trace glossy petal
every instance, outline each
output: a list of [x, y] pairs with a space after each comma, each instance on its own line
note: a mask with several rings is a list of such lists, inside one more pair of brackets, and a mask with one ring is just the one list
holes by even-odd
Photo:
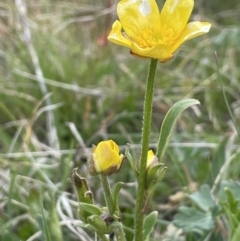
[[114, 141], [111, 140], [107, 141], [107, 142], [112, 151], [118, 154], [119, 152], [119, 147], [118, 146]]
[[166, 1], [160, 15], [156, 0], [120, 0], [117, 7], [118, 16], [120, 21], [115, 21], [111, 32], [108, 39], [117, 44], [130, 48], [132, 54], [139, 56], [159, 59], [162, 63], [174, 57], [173, 55], [183, 42], [209, 31], [211, 25], [208, 23], [194, 22], [188, 25], [187, 23], [193, 8], [194, 2], [193, 0], [166, 0]]
[[138, 45], [133, 42], [131, 46], [131, 49], [133, 53], [139, 56], [144, 56], [146, 57], [158, 59], [163, 62], [167, 60], [172, 58], [173, 57], [171, 54], [171, 47], [165, 44], [160, 44], [156, 45], [151, 48], [142, 48], [138, 46]]
[[110, 143], [105, 142], [101, 142], [103, 143], [100, 143], [96, 150], [96, 154], [98, 158], [99, 162], [100, 169], [103, 170], [104, 170], [110, 167], [110, 166], [115, 164], [118, 163], [119, 159], [119, 154], [113, 150], [109, 144]]
[[107, 175], [118, 172], [123, 162], [124, 157], [123, 154], [119, 155], [119, 148], [117, 144], [113, 141], [111, 140], [106, 140], [108, 141], [103, 141], [99, 143], [96, 147], [93, 148], [93, 152], [89, 160], [89, 166], [90, 174], [95, 175], [101, 173]]
[[185, 27], [188, 21], [194, 5], [194, 1], [192, 0], [167, 0], [165, 3], [161, 12], [161, 18], [162, 28], [165, 29], [172, 29], [174, 33], [175, 37], [178, 37], [181, 33]]
[[123, 36], [122, 31], [122, 26], [121, 24], [118, 20], [113, 23], [112, 29], [108, 37], [108, 41], [109, 40], [114, 43], [116, 44], [130, 48], [131, 46], [131, 41]]
[[153, 151], [151, 150], [149, 150], [147, 156], [147, 168], [149, 168], [157, 164], [158, 162], [158, 160], [156, 156], [155, 156]]
[[149, 166], [150, 165], [152, 160], [154, 157], [154, 152], [151, 150], [149, 150], [147, 156], [147, 166]]
[[174, 53], [183, 43], [184, 42], [191, 39], [204, 34], [208, 32], [209, 32], [210, 28], [211, 28], [211, 24], [207, 22], [199, 22], [198, 21], [194, 22], [188, 23], [181, 35], [179, 37], [175, 45], [173, 46], [171, 51]]
[[158, 7], [155, 1], [156, 0], [121, 0], [118, 4], [117, 8], [117, 12], [121, 23], [123, 28], [126, 33], [130, 38], [130, 39], [135, 40], [137, 41], [136, 37], [138, 36], [139, 32], [141, 32], [150, 27], [150, 25], [159, 26], [160, 28], [160, 19]]

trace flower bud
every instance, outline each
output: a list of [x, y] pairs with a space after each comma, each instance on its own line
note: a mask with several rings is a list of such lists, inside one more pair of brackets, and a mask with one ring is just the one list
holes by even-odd
[[155, 156], [153, 151], [151, 150], [149, 150], [147, 156], [147, 169], [148, 169], [156, 165], [157, 163], [158, 165], [158, 158]]
[[[146, 189], [151, 189], [154, 190], [154, 187], [157, 182], [161, 181], [164, 176], [166, 170], [166, 166], [162, 163], [159, 163], [158, 160], [157, 156], [155, 156], [152, 150], [150, 150], [148, 151], [147, 160], [147, 168], [146, 185]], [[151, 190], [150, 191], [151, 194]]]
[[112, 140], [109, 140], [105, 141], [101, 141], [97, 146], [93, 146], [91, 155], [88, 162], [89, 162], [89, 171], [91, 175], [95, 175], [99, 174], [110, 175], [119, 171], [122, 165], [124, 159], [124, 155], [123, 154], [119, 154], [119, 148], [117, 144], [113, 141]]

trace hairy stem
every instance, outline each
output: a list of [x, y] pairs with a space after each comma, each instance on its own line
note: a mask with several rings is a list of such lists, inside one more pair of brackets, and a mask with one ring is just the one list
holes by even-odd
[[144, 195], [145, 197], [145, 188], [146, 172], [147, 156], [149, 144], [149, 140], [150, 132], [152, 117], [152, 105], [153, 99], [154, 81], [155, 73], [157, 65], [157, 59], [152, 59], [150, 63], [147, 79], [145, 97], [144, 104], [143, 117], [143, 121], [141, 145], [141, 156], [139, 166], [139, 172], [138, 185], [136, 202], [135, 215], [135, 228], [134, 241], [143, 241], [143, 226], [144, 216], [143, 209], [145, 200]]
[[[109, 212], [110, 215], [113, 215], [116, 210], [114, 210], [114, 205], [113, 198], [111, 190], [108, 179], [105, 175], [101, 174], [101, 180], [104, 192], [105, 199]], [[117, 240], [118, 241], [126, 241], [124, 232], [122, 226], [119, 226], [116, 230], [115, 232]]]

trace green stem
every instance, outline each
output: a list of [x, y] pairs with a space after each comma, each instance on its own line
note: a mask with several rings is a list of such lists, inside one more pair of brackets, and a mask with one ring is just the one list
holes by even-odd
[[155, 73], [157, 65], [157, 59], [151, 59], [147, 79], [145, 97], [144, 103], [143, 118], [143, 122], [141, 146], [141, 157], [139, 165], [139, 170], [138, 185], [136, 202], [135, 215], [135, 228], [134, 241], [143, 241], [143, 226], [144, 216], [143, 209], [145, 201], [145, 186], [146, 172], [147, 156], [149, 145], [149, 140], [150, 132], [152, 117], [152, 105], [153, 99], [154, 81]]
[[108, 207], [109, 213], [109, 214], [113, 215], [114, 213], [114, 207], [112, 194], [110, 186], [108, 180], [107, 176], [106, 176], [102, 174], [100, 174], [102, 185], [104, 191], [104, 195], [107, 207]]
[[[109, 212], [110, 215], [113, 215], [115, 211], [114, 209], [114, 205], [113, 198], [111, 190], [107, 176], [100, 174], [102, 184], [104, 192], [105, 199]], [[121, 226], [117, 228], [115, 232], [117, 240], [118, 241], [126, 241], [122, 226]]]

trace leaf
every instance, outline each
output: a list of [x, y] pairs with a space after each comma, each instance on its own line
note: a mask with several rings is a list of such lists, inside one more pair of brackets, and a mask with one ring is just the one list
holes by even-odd
[[72, 177], [71, 175], [72, 183], [73, 185], [77, 194], [78, 200], [80, 202], [86, 203], [93, 204], [93, 197], [91, 192], [88, 186], [86, 179], [80, 176], [77, 171], [78, 168], [74, 168], [72, 172]]
[[45, 238], [46, 241], [51, 241], [51, 239], [49, 231], [47, 222], [44, 211], [43, 204], [40, 200], [41, 213], [42, 215], [41, 219], [42, 217], [43, 231]]
[[191, 106], [196, 104], [200, 104], [200, 102], [198, 100], [194, 99], [184, 99], [186, 100], [182, 100], [174, 104], [167, 113], [163, 121], [161, 128], [158, 142], [158, 146], [156, 155], [158, 158], [160, 163], [161, 161], [162, 163], [162, 159], [166, 150], [168, 144], [170, 140], [170, 137], [173, 131], [174, 126], [179, 115], [187, 108]]
[[74, 223], [74, 227], [79, 227], [87, 229], [93, 231], [91, 230], [95, 230], [95, 229], [92, 225], [81, 222], [77, 222], [79, 223]]
[[226, 201], [221, 201], [219, 202], [222, 208], [223, 212], [227, 218], [228, 222], [229, 230], [229, 240], [232, 241], [238, 241], [240, 238], [240, 214], [239, 201], [236, 197], [231, 189], [227, 187], [225, 187], [224, 190], [226, 194]]
[[118, 210], [119, 209], [118, 206], [118, 196], [121, 189], [121, 188], [124, 184], [123, 182], [119, 182], [114, 186], [113, 193], [113, 198], [114, 210]]
[[229, 141], [233, 138], [231, 138], [227, 136], [220, 141], [213, 153], [213, 156], [211, 160], [211, 172], [209, 172], [207, 180], [207, 184], [208, 182], [210, 186], [212, 186], [216, 178], [219, 174], [220, 171], [226, 160], [226, 158], [227, 152], [231, 151], [229, 147]]
[[235, 229], [233, 235], [233, 236], [230, 241], [239, 241], [240, 239], [240, 223]]
[[86, 211], [91, 214], [100, 216], [102, 214], [102, 210], [96, 206], [95, 205], [81, 202], [79, 204], [80, 209], [82, 209]]
[[190, 195], [189, 196], [190, 199], [197, 204], [200, 209], [206, 212], [207, 211], [208, 211], [215, 206], [215, 204], [213, 200], [210, 191], [211, 193], [209, 186], [207, 184], [203, 184], [205, 185], [202, 185], [199, 192], [196, 192]]
[[213, 229], [215, 224], [214, 219], [211, 213], [212, 212], [203, 212], [190, 207], [183, 206], [178, 209], [179, 213], [176, 214], [174, 218], [174, 224], [178, 227], [182, 228], [185, 232], [194, 232], [199, 234], [202, 235], [207, 231]]
[[[84, 203], [93, 204], [93, 196], [91, 191], [90, 190], [86, 179], [82, 177], [78, 174], [78, 168], [74, 168], [72, 172], [71, 178], [73, 186], [77, 195], [79, 204], [80, 203]], [[87, 211], [79, 205], [78, 213], [79, 217], [82, 221], [86, 222], [87, 218], [89, 215], [89, 211]], [[91, 212], [90, 212], [92, 214], [96, 214]]]
[[109, 233], [109, 230], [106, 224], [102, 219], [101, 217], [96, 215], [92, 215], [87, 218], [87, 222], [94, 227], [96, 231], [100, 233], [105, 234]]
[[12, 234], [10, 234], [8, 230], [4, 230], [3, 234], [1, 234], [2, 236], [2, 241], [14, 241], [14, 236], [13, 238]]
[[[229, 207], [233, 214], [235, 214], [235, 215], [240, 211], [238, 207], [239, 201], [238, 199], [237, 201], [232, 191], [230, 191], [232, 190], [226, 187], [224, 190], [225, 190], [227, 197], [227, 202]], [[239, 219], [238, 221], [240, 221]]]
[[137, 176], [138, 176], [138, 172], [136, 168], [136, 166], [133, 160], [132, 156], [130, 152], [130, 144], [127, 144], [127, 147], [125, 151], [125, 156], [129, 163], [133, 171], [136, 175]]
[[218, 198], [222, 201], [226, 201], [227, 199], [227, 197], [226, 188], [230, 189], [233, 194], [235, 198], [235, 199], [239, 200], [240, 198], [240, 191], [239, 193], [240, 187], [240, 182], [238, 181], [230, 181], [224, 180], [222, 181], [221, 182], [219, 188]]
[[158, 212], [156, 211], [154, 211], [151, 213], [146, 217], [145, 216], [143, 230], [143, 235], [144, 239], [142, 240], [148, 240], [149, 237], [152, 232], [152, 231], [157, 220]]

